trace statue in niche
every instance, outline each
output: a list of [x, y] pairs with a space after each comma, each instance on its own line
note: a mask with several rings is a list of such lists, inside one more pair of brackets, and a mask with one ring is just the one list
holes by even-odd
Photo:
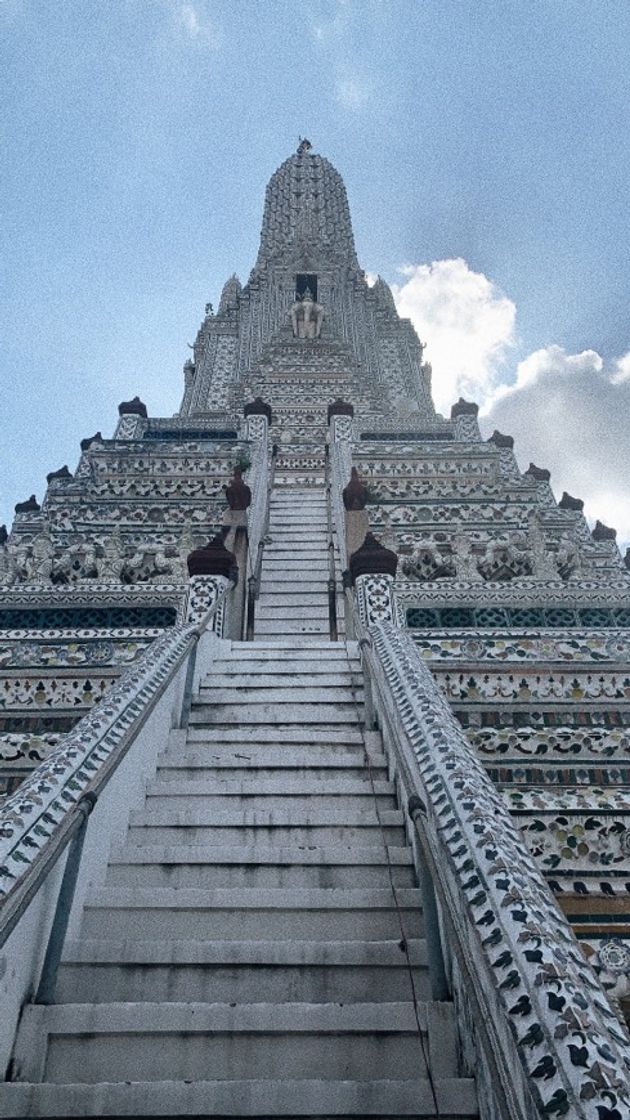
[[301, 299], [296, 299], [290, 312], [294, 338], [314, 340], [320, 337], [324, 314], [322, 306], [314, 300], [311, 292], [307, 287]]

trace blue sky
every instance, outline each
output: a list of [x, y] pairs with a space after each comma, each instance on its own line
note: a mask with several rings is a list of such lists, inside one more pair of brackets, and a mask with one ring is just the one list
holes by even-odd
[[428, 347], [438, 404], [446, 410], [460, 390], [477, 397], [487, 415], [484, 425], [512, 431], [521, 460], [551, 467], [554, 486], [586, 498], [589, 517], [600, 516], [630, 540], [630, 271], [628, 267], [630, 170], [630, 5], [624, 0], [517, 0], [330, 0], [305, 4], [222, 0], [0, 0], [3, 165], [0, 379], [4, 420], [0, 462], [1, 520], [10, 520], [14, 503], [34, 492], [43, 497], [46, 472], [77, 461], [79, 439], [99, 429], [111, 436], [120, 400], [139, 393], [153, 414], [169, 415], [178, 409], [182, 368], [207, 300], [217, 300], [223, 281], [235, 270], [245, 279], [255, 259], [265, 182], [303, 134], [338, 167], [347, 184], [360, 261], [395, 285], [400, 309], [412, 317]]

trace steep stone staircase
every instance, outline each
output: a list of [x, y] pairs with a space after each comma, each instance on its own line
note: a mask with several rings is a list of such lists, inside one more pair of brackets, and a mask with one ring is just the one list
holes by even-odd
[[364, 731], [362, 682], [356, 645], [327, 642], [320, 554], [325, 511], [321, 493], [290, 504], [305, 515], [305, 536], [280, 497], [274, 500], [257, 641], [227, 643], [193, 703], [188, 730], [174, 732], [148, 785], [144, 808], [132, 812], [125, 844], [111, 854], [106, 882], [87, 900], [79, 939], [67, 943], [54, 1006], [28, 1006], [18, 1035], [13, 1082], [0, 1091], [0, 1116], [59, 1116], [368, 1117], [475, 1117], [474, 1083], [458, 1075], [458, 1039], [452, 1004], [431, 1002], [420, 903], [411, 856], [379, 732]]

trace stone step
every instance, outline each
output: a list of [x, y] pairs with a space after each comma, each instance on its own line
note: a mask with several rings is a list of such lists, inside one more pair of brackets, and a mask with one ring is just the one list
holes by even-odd
[[310, 622], [314, 620], [320, 620], [328, 624], [329, 616], [329, 607], [327, 598], [322, 600], [318, 605], [306, 606], [302, 604], [288, 604], [280, 605], [268, 603], [267, 597], [261, 594], [256, 610], [255, 623], [257, 630], [262, 619], [281, 622], [285, 620], [293, 622], [298, 621]]
[[474, 1084], [471, 1079], [452, 1078], [433, 1081], [422, 1078], [373, 1080], [369, 1081], [294, 1079], [281, 1078], [275, 1079], [155, 1081], [107, 1082], [95, 1085], [71, 1084], [6, 1084], [0, 1087], [0, 1116], [32, 1119], [75, 1116], [102, 1118], [106, 1116], [161, 1117], [223, 1117], [295, 1120], [335, 1120], [342, 1117], [373, 1117], [377, 1120], [422, 1120], [439, 1115], [440, 1120], [459, 1120], [478, 1116]]
[[278, 706], [280, 710], [300, 705], [313, 705], [316, 709], [321, 707], [327, 709], [347, 705], [354, 705], [357, 699], [363, 697], [363, 687], [352, 688], [350, 684], [337, 683], [322, 687], [318, 684], [312, 687], [305, 684], [302, 677], [302, 683], [286, 684], [284, 680], [260, 686], [250, 682], [239, 688], [232, 683], [231, 687], [218, 687], [211, 678], [203, 684], [196, 699], [196, 706], [207, 704], [214, 706], [233, 705], [243, 705], [243, 712], [252, 706], [273, 704]]
[[[320, 809], [335, 803], [347, 807], [348, 812], [364, 807], [376, 797], [371, 786], [366, 784], [361, 792], [338, 791], [334, 788], [329, 789], [321, 783], [318, 790], [307, 787], [306, 779], [300, 783], [302, 790], [272, 792], [258, 789], [256, 781], [243, 792], [228, 791], [203, 777], [197, 776], [190, 780], [167, 780], [151, 782], [146, 793], [152, 804], [146, 808], [172, 807], [176, 798], [182, 799], [185, 804], [192, 804], [194, 799], [205, 799], [205, 803], [215, 811], [233, 809], [243, 812], [252, 807], [265, 808], [272, 812], [290, 808], [297, 812]], [[375, 784], [378, 809], [390, 809], [395, 807], [393, 788], [386, 783], [379, 782]]]
[[305, 608], [320, 607], [325, 606], [328, 610], [328, 597], [326, 585], [323, 581], [320, 587], [317, 591], [306, 594], [301, 593], [297, 587], [291, 587], [284, 590], [278, 590], [277, 585], [275, 590], [267, 590], [262, 587], [257, 605], [257, 611], [262, 604], [283, 609], [293, 609], [297, 607]]
[[[278, 797], [296, 795], [303, 799], [311, 795], [321, 795], [338, 798], [359, 794], [370, 796], [374, 793], [393, 796], [395, 792], [395, 785], [378, 772], [373, 779], [366, 768], [359, 772], [344, 773], [340, 776], [326, 771], [307, 771], [303, 774], [288, 771], [266, 774], [251, 774], [246, 771], [233, 777], [212, 771], [201, 776], [195, 775], [189, 780], [158, 770], [155, 778], [147, 786], [148, 796], [155, 788], [163, 797], [167, 792], [173, 796], [175, 789], [197, 786], [204, 795], [264, 797], [271, 795]], [[261, 802], [260, 811], [276, 811], [273, 806]], [[337, 806], [342, 807], [342, 803], [337, 801]]]
[[128, 832], [128, 843], [137, 846], [160, 844], [202, 845], [206, 847], [210, 858], [216, 846], [239, 846], [255, 852], [259, 849], [272, 852], [277, 844], [291, 847], [331, 845], [350, 847], [356, 844], [372, 846], [405, 846], [406, 836], [403, 829], [375, 824], [350, 825], [280, 824], [196, 824], [181, 818], [171, 824], [154, 820], [151, 813], [143, 823], [132, 825]]
[[328, 601], [326, 582], [322, 581], [317, 590], [305, 594], [298, 583], [285, 591], [266, 591], [262, 586], [256, 609], [259, 610], [262, 604], [277, 606], [288, 609], [318, 607], [324, 605], [327, 609]]
[[369, 1080], [376, 1066], [380, 1074], [410, 1078], [427, 1073], [418, 1023], [425, 1035], [428, 1019], [426, 1004], [409, 1000], [400, 1002], [328, 1003], [258, 1003], [254, 1004], [212, 1003], [79, 1003], [26, 1007], [20, 1035], [30, 1043], [29, 1052], [18, 1049], [23, 1071], [33, 1081], [89, 1083], [103, 1081], [115, 1071], [118, 1078], [131, 1081], [135, 1079], [160, 1080], [166, 1070], [173, 1079], [198, 1079], [211, 1070], [216, 1078], [314, 1077], [324, 1080], [350, 1079]]
[[213, 745], [217, 743], [245, 745], [249, 748], [255, 744], [267, 744], [275, 746], [288, 745], [315, 745], [339, 747], [363, 746], [363, 733], [358, 725], [318, 727], [266, 727], [250, 728], [244, 740], [242, 729], [235, 727], [218, 728], [207, 724], [202, 712], [198, 713], [194, 706], [191, 713], [191, 723], [187, 731], [187, 742], [197, 744], [201, 742]]
[[[294, 784], [314, 778], [323, 773], [333, 781], [342, 776], [361, 776], [368, 768], [374, 780], [381, 781], [388, 779], [388, 770], [382, 764], [368, 767], [357, 761], [357, 765], [337, 768], [333, 766], [322, 767], [317, 765], [287, 767], [280, 765], [273, 767], [267, 765], [217, 766], [212, 760], [196, 759], [190, 763], [183, 760], [172, 759], [168, 764], [159, 766], [155, 776], [160, 782], [203, 779], [214, 780], [218, 783], [217, 788], [221, 790], [223, 781], [240, 782], [243, 777], [271, 779], [277, 778], [281, 780], [290, 774]], [[343, 823], [351, 823], [346, 817]], [[330, 786], [321, 787], [328, 790]]]
[[89, 896], [84, 910], [82, 934], [89, 937], [157, 939], [206, 938], [211, 929], [213, 939], [262, 940], [356, 940], [375, 941], [424, 936], [419, 890], [414, 888], [398, 887], [385, 889], [353, 888], [274, 888], [222, 889], [206, 890], [135, 887], [128, 890], [118, 888], [100, 888]]
[[387, 828], [402, 828], [404, 824], [404, 815], [401, 809], [386, 810], [378, 813], [372, 804], [348, 814], [341, 805], [334, 808], [314, 810], [304, 816], [289, 808], [271, 813], [263, 808], [254, 807], [241, 811], [225, 810], [218, 814], [199, 805], [187, 809], [176, 806], [160, 810], [143, 808], [131, 811], [129, 824], [132, 828], [147, 827], [179, 826], [186, 828], [193, 826], [216, 827], [220, 829], [227, 827], [267, 828], [284, 827], [350, 827], [358, 829], [380, 825]]
[[352, 673], [349, 668], [340, 669], [327, 673], [323, 664], [316, 676], [316, 684], [312, 687], [310, 680], [311, 674], [308, 669], [301, 673], [294, 662], [286, 662], [278, 672], [273, 669], [267, 669], [264, 662], [258, 663], [247, 662], [242, 670], [229, 674], [223, 671], [223, 666], [218, 667], [203, 680], [199, 692], [201, 698], [212, 694], [214, 690], [237, 690], [246, 697], [250, 689], [278, 688], [296, 691], [309, 687], [311, 691], [320, 691], [323, 696], [327, 698], [329, 689], [333, 690], [333, 696], [341, 689], [350, 691], [354, 682], [362, 682], [362, 676], [358, 672]]
[[[324, 746], [294, 748], [290, 750], [280, 747], [275, 748], [263, 745], [253, 748], [250, 742], [241, 747], [228, 743], [220, 750], [212, 743], [203, 748], [169, 748], [159, 759], [159, 768], [214, 768], [218, 770], [236, 771], [265, 769], [304, 770], [312, 768], [334, 769], [340, 772], [357, 769], [365, 769], [366, 757], [362, 746], [352, 750], [345, 747], [331, 748]], [[385, 754], [369, 754], [369, 766], [371, 771], [388, 768]]]
[[329, 550], [326, 544], [317, 545], [313, 542], [302, 540], [302, 543], [288, 546], [279, 541], [272, 540], [265, 544], [263, 565], [269, 560], [285, 559], [290, 562], [307, 562], [311, 560], [323, 560], [328, 561]]
[[276, 552], [272, 554], [265, 551], [261, 575], [266, 576], [282, 571], [289, 572], [294, 580], [312, 579], [317, 575], [320, 579], [322, 573], [328, 573], [329, 569], [328, 557], [327, 553], [321, 556], [307, 554], [298, 556], [293, 553], [287, 553], [285, 549], [283, 553]]
[[280, 534], [290, 536], [299, 541], [303, 535], [309, 539], [319, 539], [327, 546], [329, 542], [326, 511], [308, 512], [306, 517], [297, 522], [287, 514], [272, 510], [268, 530], [268, 535], [265, 542], [273, 535]]
[[358, 659], [358, 643], [349, 641], [336, 643], [324, 640], [302, 652], [302, 646], [298, 638], [284, 640], [276, 639], [257, 640], [253, 642], [232, 641], [231, 646], [232, 651], [239, 657], [260, 657], [261, 651], [270, 651], [274, 657], [291, 656], [296, 655], [315, 660], [324, 655], [345, 659], [349, 656]]
[[415, 875], [410, 850], [405, 847], [394, 847], [387, 851], [383, 848], [348, 847], [290, 848], [276, 847], [272, 850], [214, 847], [210, 855], [205, 847], [173, 845], [149, 845], [140, 847], [127, 846], [112, 853], [105, 883], [107, 887], [148, 887], [201, 889], [300, 888], [361, 888], [385, 889], [389, 886], [415, 887]]
[[266, 619], [256, 620], [255, 628], [258, 636], [271, 635], [287, 638], [298, 635], [307, 640], [311, 636], [318, 639], [324, 634], [328, 634], [329, 624], [327, 618], [311, 622], [295, 620], [296, 621], [272, 620]]
[[331, 643], [332, 651], [316, 650], [318, 656], [308, 658], [302, 648], [291, 652], [284, 650], [268, 651], [267, 657], [262, 650], [257, 650], [253, 656], [247, 656], [240, 651], [230, 659], [217, 658], [213, 663], [212, 672], [207, 674], [202, 683], [210, 681], [216, 674], [238, 676], [251, 673], [261, 673], [265, 675], [292, 674], [317, 678], [319, 683], [319, 676], [333, 674], [336, 680], [343, 680], [361, 674], [360, 663], [357, 658], [339, 657], [336, 651], [338, 643]]
[[319, 529], [307, 530], [303, 529], [297, 530], [283, 526], [270, 526], [269, 533], [265, 540], [265, 555], [270, 547], [282, 545], [288, 549], [302, 548], [306, 551], [312, 548], [317, 548], [328, 552], [329, 546], [329, 539], [327, 533]]
[[288, 942], [278, 941], [136, 941], [112, 942], [99, 939], [86, 939], [67, 943], [56, 991], [56, 1003], [119, 1002], [217, 1002], [256, 1003], [304, 1002], [308, 1003], [398, 1001], [416, 998], [426, 999], [430, 996], [425, 941], [411, 938], [403, 952], [399, 940], [365, 943], [352, 941], [324, 943], [313, 941]]
[[283, 703], [279, 698], [276, 702], [232, 703], [215, 703], [211, 705], [195, 704], [195, 715], [202, 713], [208, 722], [232, 726], [254, 724], [264, 725], [357, 723], [358, 715], [355, 703], [351, 700], [332, 703], [300, 703], [286, 699]]
[[291, 597], [327, 594], [327, 574], [315, 576], [311, 572], [302, 579], [296, 579], [295, 575], [289, 570], [276, 571], [272, 574], [263, 570], [261, 576], [260, 595], [274, 594]]

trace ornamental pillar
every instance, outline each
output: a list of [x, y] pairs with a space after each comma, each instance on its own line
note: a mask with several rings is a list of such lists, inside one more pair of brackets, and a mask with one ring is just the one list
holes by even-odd
[[[186, 608], [186, 622], [200, 622], [230, 585], [238, 583], [238, 566], [234, 554], [225, 548], [223, 532], [220, 532], [204, 546], [190, 553], [187, 559], [187, 564], [190, 578]], [[223, 636], [225, 625], [225, 612], [226, 600], [225, 597], [212, 619], [210, 629], [214, 630], [219, 637]]]
[[400, 626], [400, 618], [393, 587], [398, 561], [397, 553], [384, 547], [373, 534], [368, 532], [361, 547], [351, 555], [349, 565], [350, 581], [354, 587], [359, 616], [363, 625], [367, 627], [377, 622], [389, 622]]

